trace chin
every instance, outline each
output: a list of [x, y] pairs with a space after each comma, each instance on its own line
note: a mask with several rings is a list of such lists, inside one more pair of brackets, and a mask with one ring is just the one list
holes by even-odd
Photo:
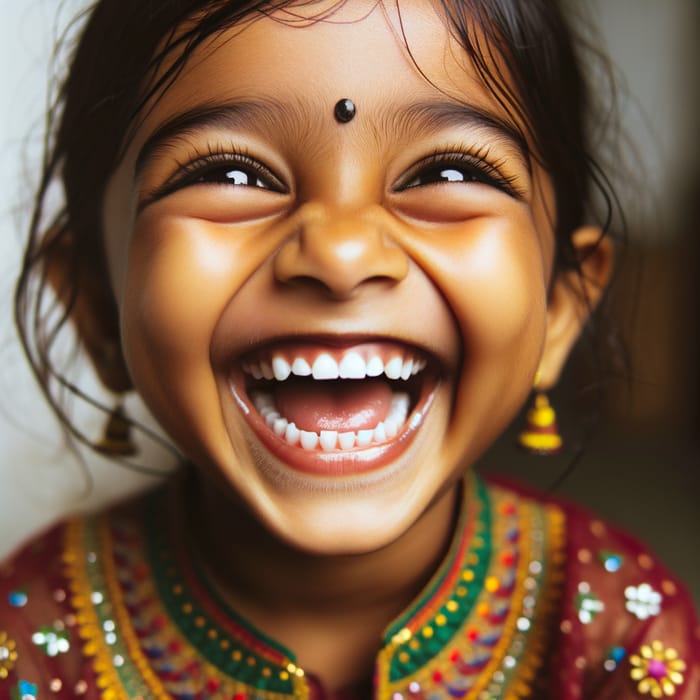
[[420, 421], [407, 418], [394, 437], [386, 442], [346, 451], [325, 452], [317, 449], [311, 457], [313, 468], [309, 468], [308, 451], [296, 445], [302, 465], [288, 456], [289, 445], [269, 446], [274, 441], [283, 442], [261, 414], [241, 420], [241, 406], [225, 410], [231, 445], [247, 444], [247, 450], [230, 461], [228, 467], [219, 469], [237, 497], [246, 503], [254, 518], [278, 539], [296, 549], [315, 555], [346, 555], [372, 552], [389, 545], [410, 529], [434, 500], [458, 479], [457, 468], [452, 468], [441, 454], [449, 422], [451, 399], [449, 388], [433, 385], [429, 398], [412, 404], [422, 413]]

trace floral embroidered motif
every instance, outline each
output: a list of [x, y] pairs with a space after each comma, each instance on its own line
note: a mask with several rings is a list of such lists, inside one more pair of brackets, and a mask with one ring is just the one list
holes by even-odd
[[683, 672], [686, 668], [685, 662], [679, 658], [675, 649], [665, 647], [662, 642], [655, 640], [649, 645], [643, 645], [638, 654], [630, 656], [630, 664], [632, 668], [629, 674], [633, 680], [638, 682], [637, 688], [642, 695], [649, 695], [653, 698], [661, 698], [673, 696], [676, 692], [676, 688], [684, 682]]
[[14, 640], [9, 638], [6, 632], [0, 630], [0, 680], [3, 680], [7, 678], [14, 667], [18, 657], [16, 649], [16, 644]]
[[586, 582], [581, 582], [578, 586], [578, 593], [575, 597], [574, 604], [578, 612], [579, 621], [583, 624], [590, 624], [596, 616], [605, 610], [605, 605], [596, 594], [591, 591], [590, 585]]
[[645, 620], [659, 614], [661, 610], [662, 595], [651, 587], [648, 583], [643, 583], [638, 586], [629, 586], [625, 589], [626, 605], [627, 610], [641, 620]]
[[55, 626], [53, 627], [44, 626], [32, 635], [32, 642], [41, 648], [47, 656], [53, 657], [63, 653], [67, 653], [70, 649], [70, 637], [66, 631]]

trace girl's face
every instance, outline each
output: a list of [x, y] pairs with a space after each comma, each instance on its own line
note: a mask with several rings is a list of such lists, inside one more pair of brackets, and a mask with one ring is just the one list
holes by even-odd
[[[270, 530], [293, 545], [318, 553], [367, 552], [394, 540], [447, 491], [504, 428], [526, 397], [548, 341], [548, 290], [553, 253], [551, 190], [547, 175], [525, 156], [511, 119], [482, 84], [429, 1], [403, 3], [401, 13], [373, 2], [348, 4], [321, 21], [305, 21], [301, 7], [293, 18], [286, 10], [225, 32], [198, 49], [170, 89], [147, 115], [108, 187], [104, 226], [113, 282], [120, 309], [125, 354], [135, 384], [154, 414], [193, 461], [220, 477]], [[346, 124], [334, 119], [334, 105], [344, 97], [353, 100], [357, 114]]]

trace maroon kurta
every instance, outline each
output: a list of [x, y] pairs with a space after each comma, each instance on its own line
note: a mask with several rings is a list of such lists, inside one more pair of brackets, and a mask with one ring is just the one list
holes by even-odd
[[326, 693], [287, 650], [221, 601], [203, 573], [183, 525], [183, 491], [176, 486], [167, 487], [99, 516], [76, 519], [42, 536], [0, 570], [0, 700], [186, 698], [197, 700], [283, 700], [289, 698], [364, 700], [373, 697], [391, 700], [458, 698], [485, 700], [521, 698], [614, 700], [673, 697], [688, 700], [700, 699], [700, 640], [692, 604], [677, 580], [636, 541], [576, 508], [524, 495], [518, 490], [469, 480], [464, 490], [461, 511], [451, 546], [439, 570], [405, 613], [389, 625], [379, 644], [374, 675], [363, 685], [334, 694]]

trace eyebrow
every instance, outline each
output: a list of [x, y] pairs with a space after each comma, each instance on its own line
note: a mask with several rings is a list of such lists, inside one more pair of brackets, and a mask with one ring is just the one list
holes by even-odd
[[[319, 113], [300, 102], [280, 102], [270, 101], [245, 101], [214, 104], [206, 103], [171, 117], [158, 127], [147, 139], [140, 149], [135, 162], [135, 177], [139, 176], [149, 161], [177, 141], [207, 129], [233, 130], [255, 126], [272, 132], [287, 127], [292, 133], [299, 132], [299, 124], [305, 124], [308, 134], [318, 133], [315, 128], [319, 121]], [[493, 113], [477, 106], [446, 100], [434, 100], [414, 103], [400, 109], [379, 111], [376, 122], [380, 130], [409, 139], [417, 130], [438, 131], [445, 128], [466, 127], [478, 130], [506, 147], [513, 148], [528, 168], [530, 163], [530, 150], [525, 136], [521, 130]]]

